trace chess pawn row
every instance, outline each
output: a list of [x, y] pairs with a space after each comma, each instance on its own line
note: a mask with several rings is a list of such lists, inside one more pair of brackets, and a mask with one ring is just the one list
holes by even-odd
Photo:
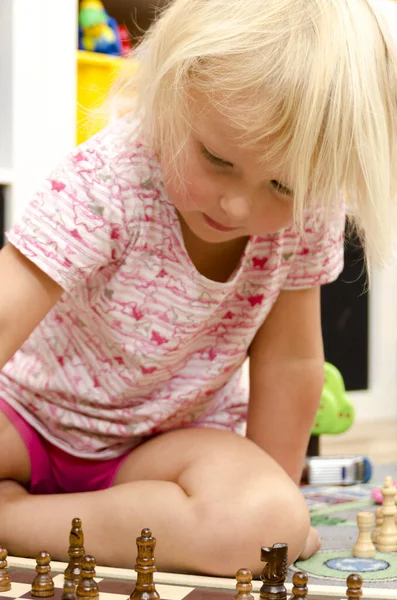
[[[374, 543], [376, 545], [380, 529], [383, 522], [383, 511], [382, 506], [378, 506], [376, 509], [375, 513], [375, 517], [376, 523], [374, 528], [372, 532], [372, 540]], [[395, 518], [396, 528], [397, 526], [397, 513]]]
[[53, 580], [50, 574], [51, 568], [51, 557], [48, 552], [42, 551], [36, 556], [36, 573], [37, 573], [32, 582], [31, 595], [40, 598], [47, 598], [53, 596], [55, 587]]
[[88, 555], [84, 555], [79, 563], [80, 569], [80, 573], [79, 578], [75, 580], [71, 578], [65, 578], [62, 597], [62, 600], [99, 600], [99, 588], [95, 579], [96, 571], [96, 562], [93, 556]]
[[96, 573], [96, 562], [94, 557], [86, 554], [81, 561], [81, 576], [77, 584], [76, 593], [77, 600], [99, 600], [99, 589], [98, 584], [95, 579]]
[[252, 573], [250, 570], [242, 568], [237, 571], [236, 576], [236, 593], [233, 600], [254, 600], [254, 596], [252, 594]]
[[375, 515], [375, 526], [372, 532], [372, 541], [376, 546], [381, 526], [383, 522], [383, 513], [382, 508], [383, 507], [379, 506], [376, 508]]
[[378, 551], [383, 552], [397, 552], [397, 534], [396, 517], [397, 513], [396, 500], [396, 489], [393, 484], [393, 480], [391, 476], [387, 476], [385, 479], [384, 485], [381, 491], [383, 497], [382, 516], [383, 520], [378, 533], [376, 545]]
[[[380, 505], [376, 508], [375, 515], [375, 526], [372, 532], [372, 540], [375, 545], [378, 540], [379, 533], [381, 526], [383, 522], [383, 509]], [[396, 515], [395, 521], [396, 523], [396, 528], [397, 526], [397, 513]]]
[[[376, 520], [375, 527], [372, 532], [371, 538], [378, 551], [387, 552], [393, 552], [397, 551], [397, 509], [395, 505], [397, 501], [397, 494], [391, 477], [387, 477], [382, 492], [384, 500], [384, 505], [376, 507], [375, 516]], [[384, 525], [384, 510], [386, 504], [386, 525]]]
[[84, 555], [85, 557], [84, 538], [82, 527], [82, 522], [80, 518], [73, 518], [69, 538], [69, 544], [68, 553], [69, 561], [64, 573], [64, 579], [77, 583], [81, 577], [81, 565]]
[[80, 565], [80, 577], [76, 580], [65, 578], [63, 587], [62, 600], [99, 600], [99, 586], [95, 579], [96, 573], [96, 563], [95, 558], [89, 555], [85, 555], [81, 560]]
[[0, 592], [8, 592], [11, 588], [11, 579], [9, 574], [7, 570], [7, 556], [8, 556], [7, 552], [4, 548], [0, 548]]

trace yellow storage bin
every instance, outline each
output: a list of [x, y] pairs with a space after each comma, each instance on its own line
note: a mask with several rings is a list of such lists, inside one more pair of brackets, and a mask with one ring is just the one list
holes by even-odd
[[89, 137], [103, 128], [106, 123], [106, 117], [104, 112], [101, 112], [100, 107], [106, 99], [112, 84], [120, 72], [125, 62], [125, 58], [92, 52], [77, 50], [77, 145], [83, 142]]

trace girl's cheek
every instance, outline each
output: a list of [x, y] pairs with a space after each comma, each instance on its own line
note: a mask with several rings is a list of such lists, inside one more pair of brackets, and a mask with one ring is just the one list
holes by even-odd
[[170, 179], [164, 178], [164, 187], [168, 197], [179, 211], [195, 211], [199, 210], [200, 198], [201, 197], [193, 183], [188, 181], [182, 182], [174, 178]]
[[270, 197], [258, 205], [256, 205], [256, 209], [251, 213], [249, 227], [251, 235], [262, 235], [276, 233], [282, 229], [287, 228], [293, 224], [293, 206], [288, 204], [284, 205], [272, 197]]

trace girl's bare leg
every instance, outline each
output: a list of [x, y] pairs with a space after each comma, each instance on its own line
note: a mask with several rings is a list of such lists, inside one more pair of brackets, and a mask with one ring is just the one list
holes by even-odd
[[260, 568], [260, 547], [278, 542], [287, 542], [289, 546], [289, 562], [293, 561], [304, 549], [309, 529], [309, 515], [304, 501], [296, 486], [270, 457], [250, 441], [232, 433], [209, 429], [185, 429], [167, 433], [150, 440], [132, 452], [120, 468], [113, 488], [96, 492], [42, 496], [31, 496], [21, 488], [10, 485], [0, 487], [0, 539], [11, 554], [34, 556], [38, 551], [47, 550], [54, 559], [65, 560], [71, 519], [79, 516], [83, 522], [86, 551], [96, 557], [98, 564], [126, 567], [133, 566], [136, 550], [135, 539], [143, 527], [150, 527], [157, 540], [156, 561], [159, 571], [191, 571], [233, 577], [238, 568], [247, 567], [257, 573]]

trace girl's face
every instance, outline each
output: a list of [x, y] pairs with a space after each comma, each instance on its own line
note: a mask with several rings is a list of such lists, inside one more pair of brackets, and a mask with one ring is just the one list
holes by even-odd
[[[176, 173], [166, 161], [166, 153], [162, 153], [161, 163], [163, 167], [165, 189], [170, 199], [191, 231], [203, 241], [215, 243], [253, 235], [264, 235], [273, 233], [293, 223], [293, 191], [288, 188], [281, 175], [261, 161], [259, 151], [238, 147], [234, 142], [235, 132], [225, 119], [215, 108], [206, 106], [205, 110], [196, 110], [195, 129], [191, 134], [186, 148], [188, 159], [183, 173], [184, 181], [182, 186]], [[196, 96], [196, 106], [201, 109], [203, 100]]]

